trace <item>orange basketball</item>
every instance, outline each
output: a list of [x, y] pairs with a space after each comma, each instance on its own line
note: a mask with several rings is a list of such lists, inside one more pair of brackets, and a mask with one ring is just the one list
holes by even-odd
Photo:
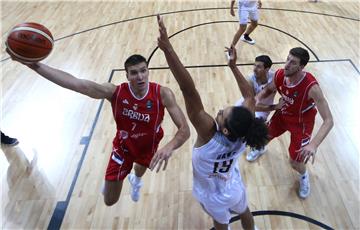
[[36, 62], [42, 60], [47, 57], [50, 53], [53, 47], [54, 42], [53, 37], [51, 33], [45, 26], [35, 23], [28, 22], [30, 23], [23, 23], [15, 26], [9, 33], [6, 41], [6, 45], [10, 53], [19, 59], [26, 62]]

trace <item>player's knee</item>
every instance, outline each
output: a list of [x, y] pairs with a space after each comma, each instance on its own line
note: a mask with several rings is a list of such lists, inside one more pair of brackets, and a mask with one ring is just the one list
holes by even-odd
[[247, 26], [246, 22], [245, 24], [240, 24], [239, 29], [240, 30], [244, 30], [245, 31], [247, 27]]
[[117, 202], [119, 198], [113, 198], [105, 197], [104, 195], [104, 202], [106, 206], [111, 206], [117, 203]]
[[104, 202], [106, 206], [110, 206], [114, 205], [117, 201], [118, 200], [114, 201], [116, 200], [108, 200], [104, 199]]

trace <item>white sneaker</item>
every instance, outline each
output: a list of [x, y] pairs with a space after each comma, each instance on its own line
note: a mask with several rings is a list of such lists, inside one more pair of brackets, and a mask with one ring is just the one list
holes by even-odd
[[259, 150], [253, 149], [251, 149], [251, 150], [247, 155], [246, 157], [247, 161], [251, 162], [254, 161], [258, 158], [265, 153], [266, 150], [267, 149], [263, 148]]
[[140, 188], [142, 187], [143, 183], [142, 181], [136, 182], [136, 178], [135, 174], [129, 174], [128, 179], [131, 186], [131, 197], [134, 202], [137, 202], [139, 200], [140, 196]]
[[310, 193], [310, 188], [309, 175], [307, 171], [306, 171], [304, 175], [300, 175], [299, 182], [300, 183], [299, 190], [299, 194], [300, 198], [304, 199], [308, 197]]
[[244, 36], [244, 33], [240, 38], [240, 40], [252, 45], [256, 44], [255, 43], [255, 40], [252, 39], [248, 36], [250, 35]]

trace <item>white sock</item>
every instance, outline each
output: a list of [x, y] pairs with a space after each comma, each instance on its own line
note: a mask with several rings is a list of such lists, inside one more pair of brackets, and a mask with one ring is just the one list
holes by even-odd
[[141, 177], [137, 177], [134, 173], [134, 182], [137, 184], [141, 182]]

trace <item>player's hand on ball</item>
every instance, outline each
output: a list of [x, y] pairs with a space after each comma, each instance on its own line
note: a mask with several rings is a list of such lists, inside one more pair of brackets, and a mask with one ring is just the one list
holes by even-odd
[[9, 55], [11, 59], [25, 65], [30, 66], [31, 66], [37, 63], [38, 62], [33, 62], [25, 61], [21, 59], [18, 58], [11, 53], [7, 47], [5, 51], [9, 54]]

